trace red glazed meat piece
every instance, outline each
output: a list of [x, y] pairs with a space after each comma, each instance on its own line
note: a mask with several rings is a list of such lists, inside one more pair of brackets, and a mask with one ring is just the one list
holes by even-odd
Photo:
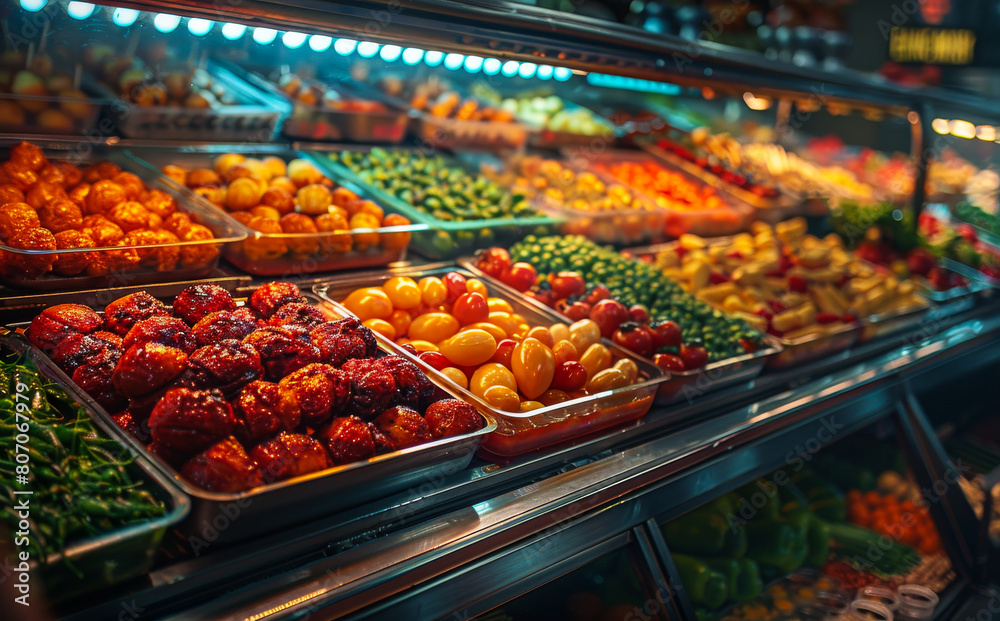
[[347, 409], [348, 413], [357, 415], [366, 420], [370, 420], [392, 405], [397, 396], [397, 388], [392, 373], [373, 360], [352, 359], [347, 361], [341, 366], [341, 370], [349, 376], [352, 382], [350, 403]]
[[149, 425], [153, 441], [170, 449], [183, 453], [193, 454], [203, 450], [234, 432], [236, 420], [229, 405], [223, 398], [221, 393], [213, 390], [195, 391], [185, 388], [175, 388], [168, 391], [154, 408], [149, 420]]
[[432, 435], [427, 423], [421, 415], [413, 409], [401, 406], [396, 406], [381, 413], [373, 422], [376, 428], [384, 434], [394, 449], [399, 450], [427, 442], [433, 439]]
[[202, 319], [212, 313], [225, 310], [231, 311], [236, 310], [237, 306], [230, 293], [220, 286], [212, 284], [198, 284], [186, 288], [178, 294], [173, 303], [173, 310], [175, 315], [190, 325], [194, 325]]
[[268, 325], [276, 326], [291, 325], [296, 325], [305, 327], [311, 330], [321, 325], [326, 322], [326, 318], [320, 309], [307, 303], [296, 302], [283, 305], [267, 320]]
[[372, 424], [364, 421], [356, 416], [334, 418], [327, 427], [318, 432], [315, 437], [323, 443], [333, 464], [342, 465], [369, 458], [376, 454], [375, 430]]
[[62, 341], [51, 353], [52, 360], [63, 370], [71, 374], [78, 368], [86, 364], [99, 365], [109, 363], [113, 365], [116, 364], [122, 353], [120, 348], [107, 340], [99, 337], [95, 334], [72, 334]]
[[72, 375], [73, 381], [92, 398], [106, 409], [112, 412], [120, 410], [127, 403], [127, 398], [114, 386], [113, 377], [116, 366], [113, 361], [100, 364], [87, 364], [76, 368]]
[[445, 399], [432, 404], [426, 409], [424, 417], [433, 436], [439, 438], [461, 435], [477, 431], [483, 427], [482, 417], [472, 405], [456, 399]]
[[266, 481], [282, 480], [326, 469], [331, 465], [322, 444], [316, 439], [306, 435], [282, 432], [277, 437], [254, 448], [251, 452], [251, 456], [263, 473]]
[[293, 431], [300, 423], [301, 415], [294, 400], [286, 398], [277, 384], [258, 380], [247, 385], [232, 403], [233, 410], [240, 423], [238, 435], [244, 436], [249, 445], [274, 436], [281, 431]]
[[338, 321], [328, 322], [318, 326], [311, 331], [310, 336], [312, 342], [320, 349], [322, 361], [337, 367], [351, 359], [373, 358], [377, 352], [377, 342], [372, 331], [354, 318], [346, 318]]
[[308, 332], [303, 328], [295, 326], [269, 327], [257, 330], [246, 337], [243, 342], [253, 345], [259, 353], [267, 376], [273, 380], [279, 380], [292, 372], [312, 363], [320, 362], [320, 351], [309, 339]]
[[261, 377], [264, 372], [260, 356], [253, 346], [236, 340], [227, 340], [216, 344], [198, 348], [188, 359], [188, 367], [178, 384], [194, 389], [218, 389], [226, 396], [235, 395], [250, 382]]
[[123, 338], [123, 346], [125, 350], [137, 345], [151, 342], [177, 348], [189, 354], [197, 348], [197, 343], [189, 327], [181, 320], [175, 317], [163, 316], [157, 316], [136, 323]]
[[225, 310], [215, 312], [203, 318], [193, 326], [192, 332], [199, 346], [203, 346], [217, 343], [223, 340], [232, 339], [242, 340], [256, 329], [258, 325], [257, 319], [248, 308], [239, 308], [234, 311]]
[[259, 469], [236, 439], [229, 437], [215, 444], [203, 452], [190, 459], [181, 470], [181, 475], [190, 482], [207, 491], [230, 493], [240, 492], [263, 484], [263, 478]]
[[307, 301], [302, 295], [298, 287], [294, 283], [280, 282], [272, 282], [262, 286], [253, 292], [250, 299], [250, 305], [259, 316], [268, 320], [280, 307], [292, 303], [303, 303]]
[[27, 332], [27, 337], [32, 344], [46, 352], [52, 351], [65, 339], [74, 334], [88, 334], [97, 330], [102, 326], [103, 320], [99, 314], [89, 307], [76, 304], [61, 304], [45, 309], [32, 320]]
[[157, 316], [170, 316], [169, 309], [161, 302], [149, 294], [143, 291], [134, 293], [114, 301], [105, 308], [104, 320], [106, 328], [110, 331], [122, 337], [126, 335], [137, 322]]
[[180, 470], [189, 460], [190, 455], [176, 451], [155, 442], [151, 442], [146, 448], [150, 453], [176, 469]]
[[150, 438], [148, 426], [148, 421], [144, 420], [140, 421], [135, 418], [131, 412], [127, 411], [111, 416], [115, 423], [122, 429], [145, 444], [150, 443]]
[[434, 400], [436, 391], [434, 384], [429, 379], [415, 364], [400, 356], [390, 355], [382, 358], [377, 361], [381, 366], [390, 372], [393, 376], [398, 392], [393, 404], [406, 406], [414, 409], [423, 410]]
[[130, 399], [147, 395], [167, 386], [183, 373], [187, 366], [188, 356], [181, 350], [156, 343], [147, 343], [129, 348], [120, 358], [114, 373], [113, 380], [115, 387]]
[[331, 416], [338, 415], [344, 410], [351, 398], [351, 379], [330, 365], [314, 363], [297, 370], [281, 380], [279, 384], [283, 397], [293, 403], [296, 410], [300, 412], [304, 424], [315, 428], [326, 422]]

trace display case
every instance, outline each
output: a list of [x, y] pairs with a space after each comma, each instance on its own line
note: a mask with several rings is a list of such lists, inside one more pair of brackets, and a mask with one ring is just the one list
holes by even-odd
[[[2, 9], [7, 48], [0, 62], [0, 116], [42, 125], [30, 136], [3, 134], [4, 144], [52, 137], [76, 154], [107, 153], [214, 228], [214, 238], [178, 241], [180, 254], [207, 245], [215, 254], [204, 272], [79, 283], [46, 292], [14, 287], [55, 277], [23, 270], [62, 254], [58, 217], [35, 222], [27, 211], [103, 217], [86, 196], [90, 186], [118, 179], [107, 170], [73, 183], [20, 154], [0, 167], [0, 322], [15, 327], [60, 303], [102, 309], [119, 297], [144, 291], [169, 302], [190, 287], [246, 299], [276, 278], [343, 302], [346, 283], [378, 289], [391, 303], [355, 315], [428, 368], [439, 389], [500, 420], [454, 444], [446, 440], [336, 470], [337, 492], [299, 511], [292, 501], [258, 506], [258, 492], [194, 492], [175, 466], [153, 470], [199, 508], [197, 528], [170, 529], [152, 557], [81, 594], [31, 589], [56, 618], [273, 619], [660, 619], [675, 621], [731, 618], [758, 585], [744, 558], [758, 565], [759, 589], [784, 618], [821, 618], [819, 591], [829, 607], [856, 596], [836, 551], [870, 543], [907, 510], [920, 520], [887, 553], [900, 567], [877, 566], [854, 587], [916, 585], [934, 590], [934, 612], [909, 610], [910, 618], [960, 619], [984, 606], [996, 577], [992, 491], [1000, 458], [988, 386], [1000, 368], [995, 232], [997, 112], [988, 100], [931, 89], [913, 90], [844, 69], [819, 71], [748, 52], [521, 3], [424, 0], [319, 4], [265, 0], [90, 3], [22, 0]], [[497, 407], [466, 386], [477, 364], [454, 364], [450, 373], [424, 360], [406, 329], [423, 313], [450, 314], [486, 290], [510, 307], [511, 337], [554, 340], [531, 378], [578, 359], [556, 358], [553, 326], [583, 321], [602, 347], [639, 368], [636, 385], [546, 396], [557, 400]], [[753, 486], [789, 471], [801, 495], [777, 496], [810, 512], [783, 505], [748, 551], [699, 550], [683, 522], [719, 521], [705, 506], [728, 498], [730, 514], [755, 501]], [[458, 270], [464, 285], [397, 306], [382, 285], [395, 275], [440, 275]], [[456, 267], [453, 259], [503, 248], [546, 269], [502, 265], [476, 281], [482, 255]], [[833, 557], [800, 545], [814, 513], [833, 527]], [[556, 234], [575, 234], [609, 246], [575, 245], [581, 256], [559, 257], [533, 243]], [[148, 260], [170, 249], [126, 243], [78, 243], [75, 254], [139, 252]], [[850, 303], [810, 309], [809, 288], [851, 287]], [[304, 344], [312, 335], [258, 312], [252, 326]], [[588, 185], [562, 191], [594, 212], [569, 207], [546, 192], [568, 170]], [[598, 279], [614, 287], [616, 323], [594, 311]], [[627, 247], [666, 240], [677, 256], [673, 266]], [[560, 273], [575, 269], [596, 277], [558, 299]], [[761, 548], [772, 532], [798, 541], [790, 559]], [[742, 297], [705, 302], [702, 288], [738, 282]], [[628, 337], [672, 319], [686, 332], [644, 334], [652, 343]], [[456, 331], [489, 329], [497, 355], [496, 323], [456, 321]], [[740, 249], [689, 236], [743, 235]], [[71, 344], [110, 338], [92, 325], [87, 334], [64, 334]], [[808, 317], [792, 324], [774, 317], [804, 308]], [[132, 188], [133, 211], [149, 212], [140, 189]], [[156, 408], [162, 395], [145, 396], [129, 406]], [[830, 483], [826, 490], [801, 479], [803, 471]], [[405, 473], [377, 468], [406, 457]], [[512, 426], [529, 441], [504, 445]], [[85, 379], [59, 376], [74, 391]], [[443, 340], [418, 344], [439, 354]], [[119, 213], [114, 226], [133, 226]]]

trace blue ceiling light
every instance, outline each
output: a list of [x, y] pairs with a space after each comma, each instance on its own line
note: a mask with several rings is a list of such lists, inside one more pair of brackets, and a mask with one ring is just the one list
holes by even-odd
[[358, 46], [358, 42], [356, 40], [348, 39], [337, 39], [334, 44], [334, 50], [340, 55], [347, 56], [353, 53]]
[[484, 64], [484, 60], [482, 57], [474, 56], [469, 56], [465, 58], [464, 65], [465, 70], [470, 73], [475, 73], [481, 70]]
[[331, 37], [324, 35], [314, 35], [309, 38], [309, 48], [318, 53], [324, 52], [330, 48], [333, 42]]
[[445, 56], [444, 61], [444, 65], [447, 69], [452, 70], [456, 70], [462, 66], [465, 58], [464, 55], [452, 53], [450, 53]]
[[445, 56], [443, 52], [437, 51], [427, 51], [424, 57], [424, 61], [426, 65], [433, 67], [440, 65], [443, 61]]
[[197, 36], [204, 36], [210, 32], [214, 25], [213, 21], [200, 18], [191, 18], [188, 23], [188, 29], [191, 34]]
[[537, 69], [537, 64], [528, 62], [530, 63], [522, 63], [518, 70], [518, 74], [523, 78], [528, 79], [532, 78], [535, 74]]
[[96, 7], [93, 3], [76, 1], [70, 1], [67, 6], [67, 12], [71, 18], [79, 20], [84, 20], [90, 17], [95, 11]]
[[222, 35], [228, 40], [238, 40], [243, 36], [247, 28], [245, 25], [233, 23], [226, 23], [222, 28]]
[[174, 31], [179, 26], [181, 19], [179, 16], [163, 13], [159, 13], [154, 18], [154, 26], [157, 31], [166, 34]]
[[503, 64], [501, 69], [501, 73], [506, 77], [512, 77], [517, 75], [520, 65], [520, 63], [516, 61], [508, 61]]
[[379, 55], [382, 60], [388, 63], [394, 62], [399, 59], [402, 53], [402, 47], [395, 45], [385, 45], [380, 49]]
[[357, 47], [357, 53], [364, 58], [370, 58], [376, 55], [379, 50], [379, 44], [369, 41], [361, 41]]
[[252, 37], [254, 41], [261, 45], [269, 45], [277, 38], [277, 31], [273, 29], [262, 27], [255, 27]]
[[490, 76], [495, 75], [500, 72], [502, 66], [502, 62], [495, 58], [489, 58], [484, 61], [483, 67], [483, 71], [485, 74]]
[[424, 56], [424, 50], [417, 48], [406, 48], [401, 55], [404, 63], [411, 66], [420, 63]]
[[559, 67], [554, 69], [554, 79], [558, 81], [567, 81], [572, 76], [572, 72], [570, 69], [563, 67]]
[[139, 11], [134, 9], [117, 8], [113, 11], [112, 22], [121, 27], [128, 27], [132, 25], [136, 22], [139, 15]]
[[541, 65], [537, 67], [536, 77], [541, 80], [547, 80], [553, 77], [554, 71], [554, 67], [547, 65]]
[[20, 4], [23, 9], [30, 12], [37, 12], [44, 8], [47, 3], [47, 0], [20, 0]]
[[282, 36], [282, 43], [290, 49], [297, 49], [303, 45], [306, 41], [307, 37], [304, 33], [299, 32], [289, 31]]

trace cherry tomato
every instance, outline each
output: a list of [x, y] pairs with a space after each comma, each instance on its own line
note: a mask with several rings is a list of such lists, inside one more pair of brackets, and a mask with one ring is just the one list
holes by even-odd
[[664, 347], [679, 347], [682, 341], [682, 334], [679, 325], [672, 321], [664, 321], [652, 326], [654, 347], [656, 349]]
[[538, 401], [527, 400], [520, 403], [520, 412], [527, 412], [545, 407], [545, 405]]
[[512, 339], [504, 339], [498, 342], [497, 350], [491, 360], [493, 362], [501, 364], [509, 369], [511, 366], [511, 358], [513, 351], [517, 344], [517, 342]]
[[590, 378], [611, 365], [611, 353], [602, 343], [596, 343], [589, 346], [581, 356], [579, 362], [587, 369], [588, 378]]
[[511, 266], [511, 260], [508, 251], [502, 248], [495, 247], [477, 252], [476, 263], [477, 268], [489, 275], [498, 278]]
[[549, 331], [552, 336], [554, 343], [557, 343], [561, 341], [570, 341], [570, 336], [569, 326], [561, 323], [557, 323], [549, 326]]
[[437, 351], [424, 351], [419, 354], [420, 360], [439, 371], [452, 365], [444, 355]]
[[593, 287], [586, 295], [583, 300], [585, 302], [593, 306], [593, 305], [602, 300], [609, 298], [611, 294], [609, 288], [601, 283]]
[[483, 398], [491, 405], [501, 410], [515, 412], [519, 412], [521, 400], [517, 392], [506, 386], [495, 385], [488, 388], [484, 393]]
[[578, 360], [579, 355], [575, 346], [568, 340], [562, 340], [555, 343], [552, 348], [556, 359], [557, 364], [561, 364], [565, 362], [574, 361]]
[[422, 293], [416, 282], [410, 278], [406, 277], [393, 277], [384, 283], [382, 287], [395, 308], [406, 310], [420, 306], [422, 299]]
[[569, 326], [570, 337], [570, 341], [574, 346], [579, 354], [584, 352], [592, 345], [601, 341], [601, 334], [599, 326], [593, 320], [587, 319], [582, 319]]
[[617, 369], [624, 374], [627, 380], [628, 384], [632, 384], [638, 379], [639, 373], [638, 365], [632, 360], [627, 358], [623, 358], [614, 363], [613, 368]]
[[594, 304], [590, 312], [590, 318], [597, 323], [604, 338], [610, 338], [619, 325], [629, 320], [630, 316], [626, 307], [615, 300], [605, 299]]
[[512, 314], [504, 312], [490, 312], [488, 316], [487, 321], [497, 326], [503, 330], [508, 337], [512, 337], [519, 327], [519, 323], [513, 319]]
[[507, 301], [500, 298], [488, 298], [487, 300], [488, 308], [490, 313], [496, 312], [513, 313], [513, 309]]
[[412, 321], [410, 314], [404, 310], [397, 310], [392, 313], [388, 319], [388, 322], [392, 325], [396, 332], [396, 338], [406, 336], [410, 325]]
[[485, 322], [489, 316], [489, 308], [485, 297], [479, 293], [462, 293], [457, 297], [452, 308], [452, 315], [463, 325], [480, 322]]
[[455, 367], [449, 367], [451, 366], [440, 369], [441, 373], [447, 377], [450, 380], [463, 388], [468, 388], [468, 380], [463, 371]]
[[444, 284], [441, 279], [434, 277], [425, 277], [418, 282], [418, 286], [421, 291], [423, 305], [434, 306], [439, 305], [445, 302], [447, 296], [447, 292]]
[[507, 338], [506, 332], [497, 325], [487, 322], [476, 322], [462, 327], [461, 330], [476, 329], [484, 330], [494, 336], [497, 342]]
[[551, 384], [555, 369], [555, 357], [551, 350], [540, 341], [533, 338], [526, 338], [523, 342], [517, 345], [512, 353], [511, 364], [511, 369], [516, 379], [521, 393], [529, 400], [534, 399], [547, 390]]
[[615, 368], [609, 368], [601, 371], [595, 375], [588, 381], [587, 389], [590, 394], [623, 387], [629, 384], [627, 378], [623, 372]]
[[564, 402], [570, 400], [572, 397], [568, 394], [566, 392], [554, 389], [551, 389], [538, 396], [537, 400], [546, 406], [548, 406]]
[[534, 338], [540, 341], [551, 349], [554, 345], [553, 337], [549, 329], [541, 326], [537, 326], [529, 330], [526, 337]]
[[362, 321], [374, 318], [386, 319], [390, 317], [393, 311], [393, 305], [388, 296], [383, 289], [376, 287], [357, 289], [344, 300], [344, 306]]
[[444, 276], [443, 281], [446, 288], [446, 302], [453, 303], [462, 295], [468, 292], [465, 276], [456, 272], [450, 272]]
[[462, 331], [439, 343], [439, 350], [456, 366], [474, 366], [479, 365], [489, 360], [496, 353], [497, 343], [493, 336], [484, 330], [476, 329]]
[[629, 312], [631, 320], [640, 324], [648, 324], [650, 319], [648, 310], [644, 305], [636, 304], [629, 308]]
[[577, 301], [572, 303], [566, 304], [561, 308], [559, 308], [559, 303], [557, 303], [557, 310], [570, 319], [576, 321], [590, 317], [591, 305], [581, 301]]
[[409, 337], [415, 340], [424, 340], [434, 343], [438, 343], [454, 335], [459, 329], [459, 322], [451, 315], [440, 312], [430, 312], [413, 319], [409, 328]]
[[662, 353], [658, 353], [654, 355], [653, 360], [656, 365], [663, 370], [669, 372], [683, 372], [685, 368], [683, 360], [679, 357], [674, 355]]
[[614, 331], [612, 338], [613, 342], [641, 356], [647, 357], [653, 353], [653, 338], [647, 329], [634, 322], [629, 321], [622, 324]]
[[707, 350], [703, 347], [697, 346], [690, 346], [682, 344], [680, 348], [680, 356], [683, 361], [685, 369], [689, 370], [701, 368], [707, 364], [708, 358]]
[[561, 271], [549, 277], [549, 281], [553, 296], [557, 299], [565, 299], [571, 296], [584, 293], [586, 286], [583, 276], [580, 273], [572, 271]]
[[423, 352], [438, 352], [438, 346], [431, 342], [424, 340], [412, 340], [407, 344], [413, 348], [416, 353]]
[[480, 280], [473, 278], [471, 278], [466, 281], [467, 292], [472, 293], [479, 293], [485, 299], [489, 297], [486, 285]]
[[404, 343], [397, 341], [401, 348], [415, 355], [419, 353], [417, 349], [409, 342]]
[[500, 385], [515, 391], [517, 390], [517, 384], [516, 379], [512, 372], [505, 366], [501, 364], [492, 362], [481, 365], [472, 375], [469, 384], [469, 390], [478, 396], [483, 397], [485, 391], [491, 387]]
[[374, 318], [363, 321], [363, 325], [391, 340], [395, 340], [397, 336], [396, 331], [392, 324], [384, 319]]
[[502, 282], [522, 292], [529, 290], [535, 283], [537, 279], [537, 273], [535, 269], [531, 264], [524, 262], [517, 262], [504, 271], [500, 278]]
[[524, 296], [532, 299], [543, 305], [550, 307], [555, 307], [556, 303], [551, 290], [536, 291], [532, 290], [522, 292]]
[[587, 370], [580, 362], [572, 361], [567, 361], [556, 366], [551, 386], [554, 389], [561, 390], [565, 392], [571, 392], [582, 389], [587, 383]]

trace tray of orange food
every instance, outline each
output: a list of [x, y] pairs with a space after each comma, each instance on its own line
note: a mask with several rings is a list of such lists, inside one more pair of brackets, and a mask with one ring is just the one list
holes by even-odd
[[242, 240], [246, 236], [218, 211], [208, 208], [184, 196], [160, 175], [128, 158], [119, 150], [97, 148], [88, 143], [73, 141], [20, 142], [13, 140], [0, 143], [0, 282], [10, 287], [31, 290], [77, 290], [203, 278], [213, 273], [224, 245]]
[[599, 153], [590, 153], [579, 150], [569, 154], [575, 161], [583, 163], [608, 182], [622, 183], [637, 192], [665, 213], [664, 233], [673, 238], [687, 233], [710, 237], [734, 234], [746, 229], [754, 217], [755, 211], [753, 207], [709, 185], [684, 171], [672, 169], [642, 152], [609, 149]]
[[177, 149], [149, 148], [130, 150], [130, 156], [165, 174], [179, 190], [206, 206], [221, 210], [233, 226], [245, 234], [244, 241], [225, 247], [225, 259], [242, 270], [254, 275], [286, 277], [322, 271], [344, 270], [385, 265], [404, 260], [412, 231], [426, 228], [397, 213], [387, 212], [361, 188], [334, 181], [308, 156], [285, 148], [262, 145], [214, 145], [206, 147]]

